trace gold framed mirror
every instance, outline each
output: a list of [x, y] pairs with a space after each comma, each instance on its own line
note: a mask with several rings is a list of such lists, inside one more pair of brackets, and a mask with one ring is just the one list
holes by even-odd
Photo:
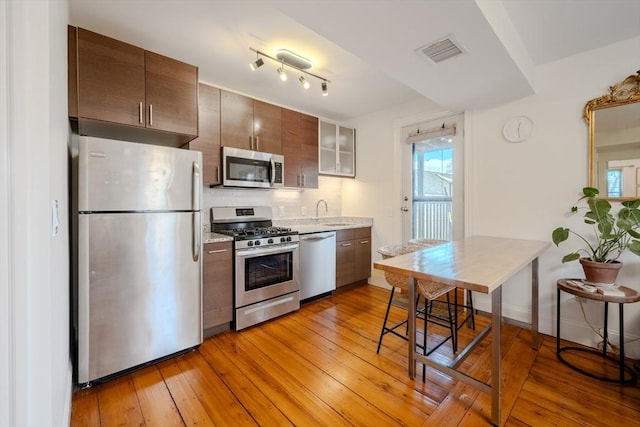
[[589, 126], [589, 186], [599, 189], [601, 197], [611, 200], [624, 200], [640, 198], [640, 70], [635, 74], [610, 87], [610, 92], [604, 96], [590, 100], [584, 108], [584, 118]]

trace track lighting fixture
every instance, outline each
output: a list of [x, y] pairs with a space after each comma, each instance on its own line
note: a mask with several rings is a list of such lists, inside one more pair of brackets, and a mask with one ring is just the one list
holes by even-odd
[[[279, 77], [283, 82], [287, 80], [287, 75], [285, 71], [285, 65], [306, 75], [314, 77], [322, 81], [321, 85], [322, 89], [322, 96], [328, 96], [327, 84], [331, 81], [308, 71], [305, 71], [313, 66], [309, 60], [293, 52], [286, 49], [279, 50], [276, 58], [255, 49], [249, 48], [252, 51], [256, 53], [257, 59], [256, 61], [250, 64], [250, 69], [255, 70], [264, 64], [263, 57], [278, 63], [280, 65], [276, 70]], [[303, 74], [298, 79], [306, 91], [310, 86], [310, 82]]]
[[261, 67], [264, 63], [263, 59], [262, 58], [258, 58], [255, 62], [251, 63], [250, 66], [251, 70], [255, 71], [257, 68]]

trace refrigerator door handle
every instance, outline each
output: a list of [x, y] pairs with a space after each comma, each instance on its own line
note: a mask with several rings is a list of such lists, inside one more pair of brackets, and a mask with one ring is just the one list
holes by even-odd
[[192, 175], [192, 207], [194, 211], [200, 211], [200, 170], [198, 162], [194, 160], [193, 164]]
[[199, 165], [197, 161], [193, 161], [192, 178], [192, 206], [194, 211], [193, 216], [193, 261], [196, 262], [199, 260], [200, 256], [202, 231], [201, 226], [200, 199], [200, 182], [201, 182]]
[[197, 263], [200, 257], [201, 243], [202, 230], [201, 229], [201, 212], [193, 212], [193, 246], [192, 252], [193, 254], [193, 261]]

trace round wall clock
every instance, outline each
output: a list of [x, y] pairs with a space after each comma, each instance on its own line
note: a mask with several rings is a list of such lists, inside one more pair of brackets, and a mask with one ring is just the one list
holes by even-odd
[[517, 116], [509, 119], [505, 124], [503, 128], [503, 135], [506, 140], [512, 142], [521, 142], [525, 140], [532, 134], [533, 130], [533, 123], [531, 119], [525, 116]]

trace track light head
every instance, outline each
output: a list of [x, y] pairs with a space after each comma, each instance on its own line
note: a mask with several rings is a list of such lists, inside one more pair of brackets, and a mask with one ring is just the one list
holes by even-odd
[[300, 76], [299, 80], [302, 85], [306, 91], [306, 89], [309, 89], [310, 85], [309, 81], [305, 79], [305, 77], [304, 76]]
[[258, 58], [256, 61], [250, 64], [250, 68], [254, 71], [260, 67], [264, 64], [264, 62], [262, 58]]
[[322, 95], [324, 96], [328, 96], [327, 82], [325, 81], [323, 81], [321, 85], [322, 89]]
[[287, 80], [287, 75], [284, 70], [284, 66], [281, 67], [276, 70], [281, 81], [283, 81], [283, 82]]

